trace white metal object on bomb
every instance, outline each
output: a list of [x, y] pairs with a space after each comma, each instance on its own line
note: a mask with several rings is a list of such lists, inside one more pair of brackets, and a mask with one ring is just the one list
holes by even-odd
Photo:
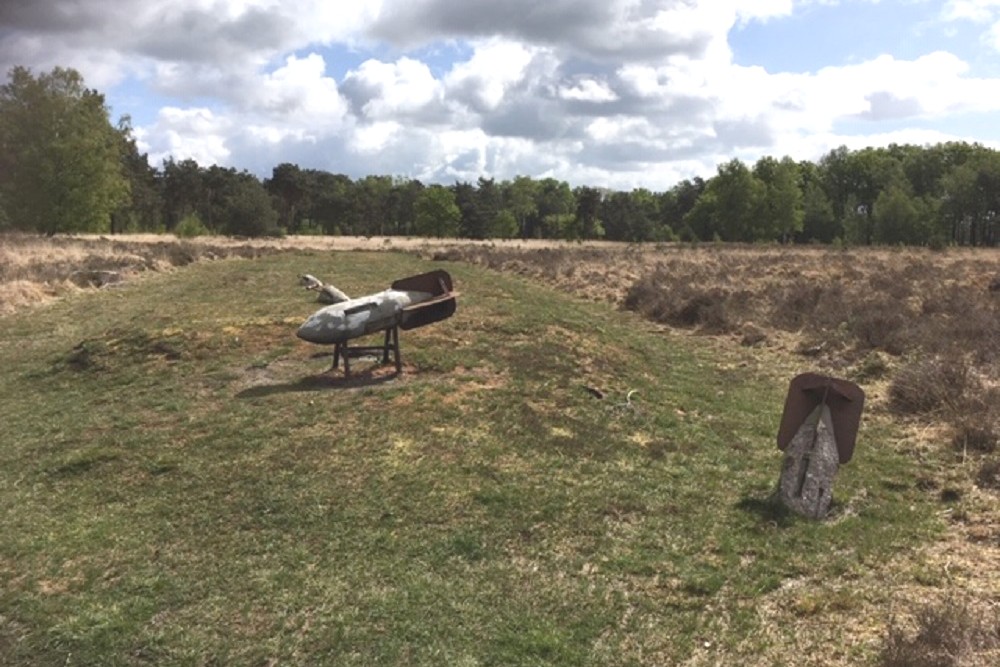
[[298, 329], [297, 336], [306, 341], [318, 344], [331, 344], [342, 343], [361, 336], [393, 327], [401, 323], [404, 308], [431, 299], [433, 295], [427, 292], [388, 289], [378, 293], [327, 306], [313, 313]]

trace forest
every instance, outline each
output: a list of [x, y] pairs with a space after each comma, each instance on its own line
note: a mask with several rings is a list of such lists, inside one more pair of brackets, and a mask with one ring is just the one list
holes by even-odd
[[0, 90], [0, 229], [49, 234], [155, 232], [187, 237], [208, 234], [239, 236], [330, 235], [456, 237], [477, 239], [502, 238], [600, 239], [631, 242], [704, 241], [810, 243], [855, 245], [996, 246], [1000, 243], [1000, 151], [975, 143], [957, 142], [832, 150], [815, 162], [765, 156], [750, 165], [736, 158], [718, 166], [712, 177], [687, 179], [656, 192], [643, 188], [622, 192], [526, 175], [503, 181], [482, 176], [476, 182], [430, 183], [398, 175], [372, 175], [356, 178], [282, 162], [264, 179], [245, 170], [170, 158], [155, 167], [140, 150], [128, 115], [113, 123], [102, 93], [86, 87], [78, 71], [59, 67], [37, 76], [25, 67], [14, 67]]

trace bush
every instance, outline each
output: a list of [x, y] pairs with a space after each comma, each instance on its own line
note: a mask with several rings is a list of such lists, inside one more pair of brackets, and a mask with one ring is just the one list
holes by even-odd
[[976, 483], [979, 488], [986, 489], [1000, 490], [1000, 459], [992, 458], [984, 461], [981, 466], [977, 476]]
[[688, 328], [698, 327], [708, 333], [721, 333], [733, 330], [738, 325], [729, 314], [727, 306], [731, 296], [727, 291], [717, 288], [702, 289], [691, 285], [667, 284], [664, 271], [657, 271], [639, 279], [628, 289], [623, 306], [655, 321]]
[[908, 325], [909, 317], [901, 301], [890, 299], [876, 299], [856, 304], [849, 317], [848, 326], [854, 340], [861, 349], [881, 349], [893, 355], [900, 355], [908, 349], [905, 335]]
[[911, 633], [895, 622], [889, 629], [881, 655], [877, 663], [878, 667], [959, 667], [963, 665], [991, 664], [976, 660], [977, 655], [1000, 646], [1000, 619], [995, 612], [991, 614], [978, 614], [967, 605], [951, 600], [947, 600], [936, 605], [930, 605], [918, 611], [915, 616], [916, 634]]
[[173, 231], [174, 235], [179, 238], [190, 238], [207, 235], [211, 233], [209, 229], [205, 226], [197, 214], [189, 214], [179, 221]]
[[996, 451], [1000, 437], [996, 423], [989, 414], [981, 414], [964, 415], [957, 420], [953, 445], [956, 449], [964, 452], [991, 453]]
[[317, 222], [308, 220], [301, 223], [296, 231], [296, 235], [307, 236], [320, 236], [324, 235], [323, 227]]
[[970, 394], [978, 387], [978, 383], [971, 374], [967, 362], [960, 357], [922, 359], [908, 364], [899, 369], [889, 386], [889, 406], [895, 412], [901, 414], [930, 414], [950, 411], [952, 415], [961, 412], [960, 406], [966, 405]]
[[805, 281], [797, 281], [785, 287], [776, 295], [772, 316], [774, 325], [790, 331], [796, 331], [802, 328], [806, 323], [811, 321], [817, 308], [824, 302], [828, 292], [828, 286]]

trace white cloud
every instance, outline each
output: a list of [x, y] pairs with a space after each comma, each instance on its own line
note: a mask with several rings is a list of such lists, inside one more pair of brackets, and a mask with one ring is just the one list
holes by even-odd
[[465, 62], [456, 62], [445, 77], [444, 82], [449, 94], [471, 103], [478, 109], [489, 110], [497, 108], [508, 90], [523, 79], [527, 69], [538, 51], [518, 42], [495, 38], [473, 43], [473, 55]]
[[[170, 155], [254, 170], [261, 174], [283, 161], [352, 174], [395, 173], [431, 180], [475, 180], [480, 174], [507, 178], [523, 173], [597, 185], [663, 188], [692, 173], [711, 174], [720, 161], [771, 154], [813, 159], [829, 148], [907, 139], [964, 138], [944, 128], [948, 119], [1000, 111], [1000, 80], [976, 71], [977, 59], [926, 46], [916, 58], [887, 55], [842, 65], [843, 58], [810, 73], [735, 64], [730, 43], [731, 31], [751, 24], [758, 33], [811, 5], [839, 3], [825, 0], [380, 0], [281, 2], [277, 0], [52, 0], [48, 2], [0, 2], [0, 65], [27, 64], [38, 70], [58, 65], [79, 68], [89, 85], [106, 90], [127, 81], [130, 100], [143, 85], [168, 101], [136, 134], [154, 161]], [[941, 20], [974, 22], [985, 31], [984, 43], [1000, 51], [1000, 0], [950, 0], [941, 7]], [[116, 101], [115, 113], [131, 113]]]
[[403, 128], [400, 123], [393, 121], [381, 121], [357, 127], [350, 145], [354, 150], [360, 153], [373, 153], [387, 149], [398, 140]]
[[995, 51], [1000, 52], [1000, 21], [996, 21], [984, 35], [984, 40], [988, 47], [989, 47]]
[[441, 84], [434, 78], [427, 64], [405, 57], [393, 63], [386, 63], [375, 60], [367, 60], [356, 70], [350, 72], [345, 76], [343, 88], [352, 90], [361, 115], [368, 119], [379, 120], [415, 113], [441, 98]]
[[336, 81], [325, 75], [326, 64], [322, 56], [314, 53], [301, 58], [289, 56], [282, 67], [261, 76], [252, 89], [252, 108], [259, 110], [272, 117], [299, 125], [317, 129], [333, 129], [340, 126], [347, 111], [347, 104], [340, 94]]
[[151, 127], [137, 128], [137, 138], [142, 149], [152, 151], [150, 157], [155, 163], [170, 157], [181, 159], [193, 159], [201, 165], [226, 164], [231, 154], [225, 143], [234, 129], [230, 119], [217, 117], [211, 110], [204, 108], [181, 109], [167, 106], [161, 110], [155, 123]]
[[742, 22], [748, 22], [752, 20], [766, 21], [770, 19], [788, 16], [792, 14], [795, 3], [791, 0], [740, 0], [735, 3], [737, 15]]
[[968, 20], [982, 23], [991, 21], [1000, 11], [1000, 0], [948, 0], [944, 5], [942, 14], [945, 19], [950, 21], [959, 20]]
[[705, 35], [691, 33], [667, 24], [662, 20], [665, 13], [689, 5], [688, 0], [548, 0], [542, 3], [535, 0], [475, 1], [455, 2], [451, 0], [386, 0], [381, 13], [371, 26], [371, 34], [401, 48], [412, 48], [438, 40], [498, 37], [548, 47], [594, 60], [610, 60], [658, 57], [674, 53], [699, 53], [702, 49]]
[[618, 97], [606, 82], [600, 81], [593, 79], [583, 79], [570, 85], [564, 85], [559, 88], [559, 96], [564, 99], [588, 102], [609, 102], [618, 99]]
[[942, 14], [945, 21], [969, 21], [979, 24], [990, 24], [982, 35], [982, 42], [989, 49], [1000, 54], [1000, 0], [949, 0], [945, 4]]

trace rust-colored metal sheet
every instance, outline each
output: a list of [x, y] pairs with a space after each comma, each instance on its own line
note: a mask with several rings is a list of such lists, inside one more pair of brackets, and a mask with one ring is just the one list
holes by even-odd
[[852, 458], [854, 450], [865, 398], [864, 391], [857, 385], [849, 381], [813, 373], [804, 373], [794, 377], [790, 384], [777, 437], [778, 448], [783, 451], [787, 448], [801, 425], [812, 414], [816, 407], [825, 403], [829, 407], [840, 464], [845, 464]]
[[396, 280], [390, 285], [393, 290], [425, 292], [435, 296], [439, 296], [453, 291], [452, 279], [446, 271], [439, 269], [425, 273]]
[[430, 299], [417, 302], [403, 308], [399, 326], [404, 330], [409, 330], [446, 319], [456, 312], [456, 300], [457, 294], [453, 289], [452, 277], [443, 269], [429, 272], [397, 280], [390, 285], [393, 290], [424, 292], [433, 295]]

